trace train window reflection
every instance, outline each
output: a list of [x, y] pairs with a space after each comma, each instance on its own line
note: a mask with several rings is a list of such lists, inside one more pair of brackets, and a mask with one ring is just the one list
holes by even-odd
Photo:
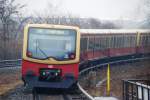
[[28, 43], [28, 52], [32, 53], [32, 58], [40, 59], [44, 59], [53, 58], [56, 60], [63, 60], [70, 59], [70, 54], [75, 54], [76, 36], [76, 31], [74, 30], [68, 29], [70, 30], [64, 29], [48, 29], [30, 28], [28, 38], [29, 38]]

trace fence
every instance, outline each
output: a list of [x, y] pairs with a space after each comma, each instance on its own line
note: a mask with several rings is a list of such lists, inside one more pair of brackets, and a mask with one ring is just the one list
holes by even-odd
[[123, 100], [150, 100], [150, 80], [123, 80]]
[[128, 59], [123, 60], [111, 61], [113, 62], [104, 63], [97, 65], [89, 67], [86, 68], [80, 71], [80, 78], [79, 76], [80, 85], [86, 89], [91, 95], [96, 96], [108, 96], [106, 88], [107, 84], [107, 77], [106, 79], [107, 71], [107, 67], [109, 63], [110, 65], [110, 92], [110, 96], [113, 96], [121, 100], [123, 99], [122, 94], [122, 79], [132, 79], [130, 78], [139, 79], [147, 78], [150, 76], [149, 61], [149, 57], [144, 58]]
[[21, 66], [21, 63], [22, 59], [18, 59], [16, 60], [6, 60], [0, 61], [0, 68], [7, 67], [14, 67]]

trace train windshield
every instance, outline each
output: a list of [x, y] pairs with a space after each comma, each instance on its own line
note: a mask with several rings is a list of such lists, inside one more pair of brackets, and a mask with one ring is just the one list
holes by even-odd
[[56, 60], [66, 60], [73, 59], [75, 58], [76, 36], [76, 32], [75, 30], [67, 29], [57, 29], [39, 28], [35, 28], [31, 27], [33, 28], [29, 28], [28, 39], [28, 43], [27, 56], [30, 57], [38, 59], [45, 59], [52, 58]]

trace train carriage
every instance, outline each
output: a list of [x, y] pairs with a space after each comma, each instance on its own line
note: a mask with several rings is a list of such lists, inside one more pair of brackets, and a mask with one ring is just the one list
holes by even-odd
[[[84, 62], [92, 61], [96, 61], [100, 62], [105, 58], [109, 60], [108, 58], [119, 57], [132, 56], [150, 54], [150, 30], [138, 30], [140, 29], [132, 30], [125, 30], [103, 29], [80, 29], [76, 27], [60, 25], [37, 24], [28, 24], [24, 29], [23, 55], [22, 66], [22, 78], [26, 86], [33, 88], [36, 87], [59, 88], [69, 88], [78, 81], [78, 77], [79, 69], [79, 63]], [[81, 34], [81, 39], [80, 37]], [[84, 66], [87, 67], [89, 66]]]
[[121, 30], [107, 29], [97, 29], [99, 30], [91, 29], [82, 29], [80, 30], [81, 36], [81, 59], [84, 60], [90, 60], [103, 58], [108, 57], [120, 56], [125, 55], [131, 55], [139, 53], [149, 53], [150, 51], [150, 30], [143, 30], [137, 29], [131, 30], [133, 29], [128, 30], [120, 29]]
[[22, 71], [22, 78], [26, 86], [31, 87], [29, 88], [38, 87], [61, 88], [67, 88], [77, 81], [78, 75], [79, 54], [80, 40], [80, 36], [79, 29], [76, 27], [65, 26], [57, 25], [36, 24], [30, 24], [25, 27], [24, 32], [24, 41], [23, 50]]

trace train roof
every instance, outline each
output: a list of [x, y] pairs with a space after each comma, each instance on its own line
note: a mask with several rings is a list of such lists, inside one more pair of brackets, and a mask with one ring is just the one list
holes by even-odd
[[80, 32], [83, 34], [102, 34], [106, 33], [111, 34], [116, 33], [114, 34], [119, 33], [117, 34], [122, 33], [138, 33], [136, 32], [143, 33], [150, 33], [150, 29], [80, 29]]

